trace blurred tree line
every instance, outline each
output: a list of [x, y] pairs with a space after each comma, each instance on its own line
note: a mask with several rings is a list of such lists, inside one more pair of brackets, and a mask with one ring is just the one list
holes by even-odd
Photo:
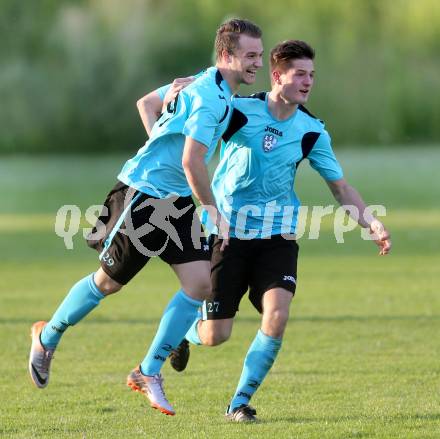
[[[127, 150], [133, 152], [144, 143], [146, 137], [135, 107], [136, 100], [151, 90], [179, 76], [191, 74], [212, 63], [215, 29], [227, 18], [237, 16], [251, 19], [263, 28], [266, 60], [271, 47], [281, 40], [293, 38], [307, 40], [316, 50], [316, 83], [308, 108], [325, 121], [335, 144], [362, 145], [440, 142], [440, 2], [436, 0], [262, 0], [118, 0], [36, 0], [28, 1], [2, 0], [0, 4], [0, 122], [0, 153], [32, 152], [79, 152]], [[267, 61], [255, 87], [242, 87], [241, 94], [269, 88]]]

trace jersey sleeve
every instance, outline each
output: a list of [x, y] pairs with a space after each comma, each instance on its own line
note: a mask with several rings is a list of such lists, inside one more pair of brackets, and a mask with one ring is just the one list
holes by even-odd
[[209, 148], [212, 142], [215, 132], [215, 130], [219, 124], [223, 115], [226, 114], [226, 110], [227, 104], [225, 99], [220, 99], [216, 96], [207, 96], [205, 97], [195, 93], [191, 100], [188, 117], [184, 125], [182, 133], [186, 136], [190, 137], [193, 139]]
[[331, 139], [327, 131], [323, 130], [309, 154], [308, 157], [310, 164], [325, 180], [334, 181], [343, 178], [343, 171], [333, 151], [331, 144]]
[[163, 101], [167, 92], [171, 86], [171, 82], [170, 84], [165, 85], [155, 90], [157, 92], [161, 99]]

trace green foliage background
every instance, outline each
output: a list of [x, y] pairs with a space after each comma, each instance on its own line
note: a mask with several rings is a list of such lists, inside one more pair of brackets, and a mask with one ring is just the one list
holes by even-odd
[[[309, 108], [326, 122], [335, 144], [363, 145], [406, 144], [413, 142], [438, 143], [440, 138], [440, 3], [436, 0], [274, 0], [270, 2], [260, 0], [224, 1], [208, 0], [44, 0], [25, 2], [3, 0], [0, 4], [0, 122], [0, 153], [43, 152], [134, 151], [146, 140], [135, 106], [135, 101], [144, 94], [176, 77], [192, 73], [212, 63], [212, 47], [216, 28], [226, 18], [237, 16], [251, 19], [263, 28], [266, 53], [280, 40], [291, 38], [305, 39], [317, 49], [317, 80]], [[269, 87], [266, 65], [254, 88], [242, 88], [242, 94]]]

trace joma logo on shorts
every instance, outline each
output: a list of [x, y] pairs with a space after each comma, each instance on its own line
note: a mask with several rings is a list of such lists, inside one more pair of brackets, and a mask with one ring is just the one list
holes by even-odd
[[283, 279], [284, 281], [288, 281], [291, 282], [296, 283], [295, 278], [293, 276], [285, 275], [284, 275]]

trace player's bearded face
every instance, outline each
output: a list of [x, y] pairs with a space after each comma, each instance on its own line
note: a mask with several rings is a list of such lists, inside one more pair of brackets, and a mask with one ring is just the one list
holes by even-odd
[[307, 101], [314, 82], [314, 65], [312, 60], [308, 59], [297, 59], [292, 62], [290, 69], [280, 73], [277, 85], [279, 88], [281, 97], [288, 103], [293, 104], [305, 104]]
[[263, 64], [262, 60], [263, 50], [261, 39], [257, 38], [253, 38], [246, 35], [240, 35], [239, 44], [231, 56], [230, 68], [237, 73], [237, 83], [252, 84], [255, 82], [257, 70], [261, 68]]

